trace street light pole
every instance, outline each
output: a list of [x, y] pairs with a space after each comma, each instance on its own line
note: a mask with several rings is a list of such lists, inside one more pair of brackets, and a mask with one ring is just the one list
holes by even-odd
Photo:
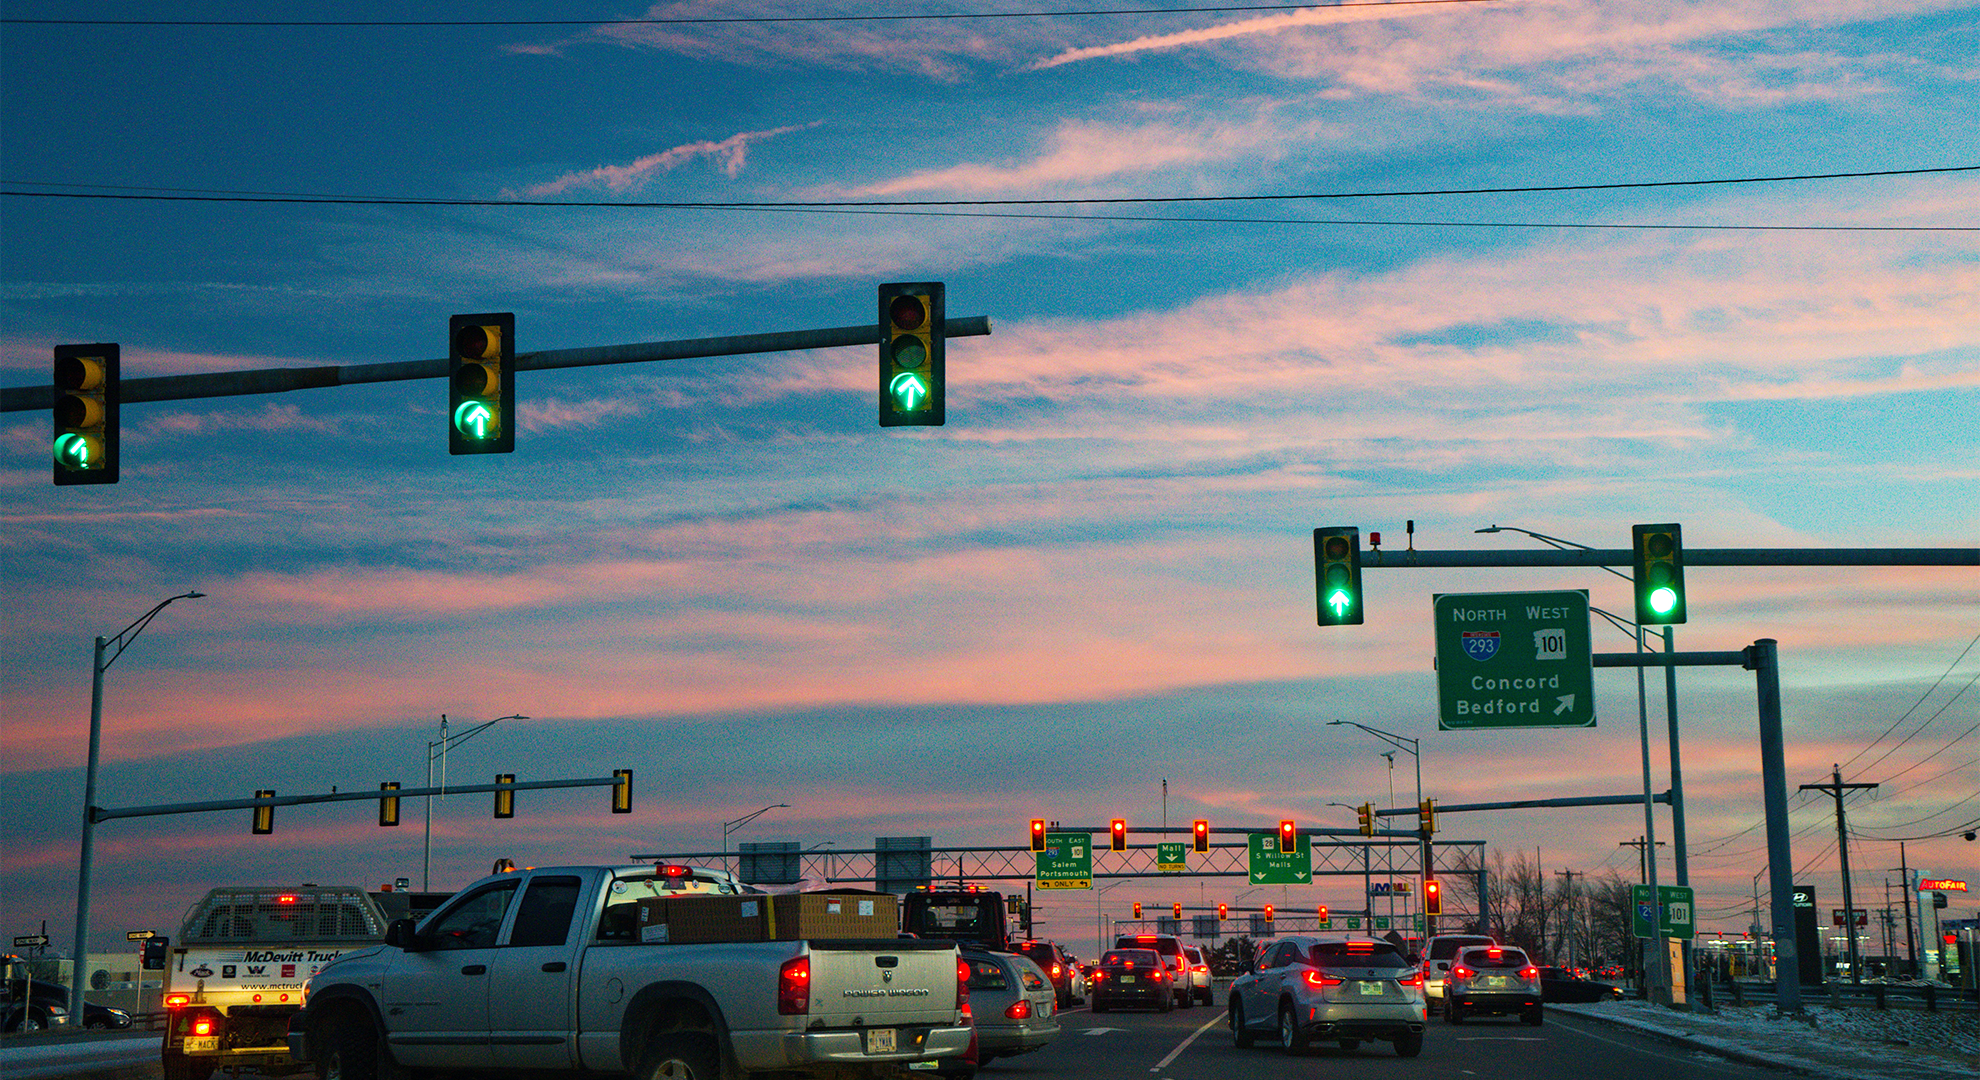
[[728, 839], [733, 832], [738, 830], [741, 826], [772, 809], [781, 808], [790, 808], [790, 804], [773, 804], [761, 808], [751, 813], [734, 820], [723, 823], [722, 850], [723, 870], [728, 873]]
[[[426, 787], [433, 788], [432, 765], [437, 755], [442, 761], [442, 791], [445, 786], [445, 757], [451, 747], [459, 745], [505, 719], [529, 719], [528, 716], [517, 714], [501, 717], [485, 722], [458, 734], [449, 735], [447, 716], [442, 713], [440, 725], [441, 739], [426, 743]], [[433, 796], [425, 796], [425, 833], [423, 847], [422, 891], [430, 891], [430, 857]]]
[[[1327, 726], [1351, 725], [1385, 740], [1398, 749], [1406, 750], [1412, 754], [1415, 766], [1416, 799], [1419, 809], [1423, 803], [1421, 774], [1420, 740], [1397, 735], [1353, 721], [1329, 721]], [[1419, 828], [1419, 880], [1433, 876], [1434, 872], [1431, 835]], [[1433, 930], [1429, 924], [1430, 916], [1425, 912], [1422, 933], [1427, 938]], [[1391, 769], [1394, 761], [1390, 757]], [[1423, 902], [1419, 895], [1418, 904]], [[1393, 896], [1391, 902], [1393, 916]]]
[[88, 743], [72, 967], [69, 989], [70, 1024], [82, 1025], [84, 1017], [84, 989], [93, 865], [93, 832], [97, 808], [95, 804], [101, 740], [103, 675], [159, 612], [177, 599], [205, 597], [204, 593], [192, 590], [161, 601], [112, 638], [96, 637], [94, 643], [91, 714]]

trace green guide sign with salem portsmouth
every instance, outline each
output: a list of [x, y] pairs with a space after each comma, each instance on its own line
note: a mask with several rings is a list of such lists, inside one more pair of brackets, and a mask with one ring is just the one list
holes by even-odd
[[1092, 889], [1092, 850], [1091, 835], [1087, 833], [1051, 832], [1046, 835], [1046, 849], [1036, 854], [1036, 886], [1040, 889]]
[[1434, 627], [1440, 707], [1439, 730], [1542, 727], [1595, 727], [1588, 592], [1580, 590], [1480, 594], [1439, 594], [1433, 597]]

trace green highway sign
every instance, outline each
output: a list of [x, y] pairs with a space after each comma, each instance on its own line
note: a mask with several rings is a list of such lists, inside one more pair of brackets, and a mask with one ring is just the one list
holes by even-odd
[[1157, 868], [1159, 872], [1172, 873], [1184, 872], [1187, 868], [1187, 843], [1157, 843]]
[[1542, 727], [1592, 727], [1596, 725], [1588, 594], [1586, 589], [1485, 594], [1439, 594], [1432, 597], [1441, 730]]
[[1657, 921], [1657, 934], [1650, 933], [1652, 904], [1649, 885], [1632, 885], [1631, 890], [1633, 935], [1638, 938], [1695, 938], [1694, 907], [1694, 893], [1692, 887], [1659, 885], [1656, 890], [1662, 902]]
[[1271, 884], [1308, 884], [1312, 882], [1312, 863], [1309, 837], [1300, 835], [1297, 842], [1297, 852], [1293, 854], [1279, 853], [1277, 833], [1252, 833], [1249, 837], [1249, 880], [1252, 885]]
[[1041, 889], [1092, 889], [1092, 839], [1089, 833], [1047, 832], [1045, 850], [1036, 854], [1036, 886]]

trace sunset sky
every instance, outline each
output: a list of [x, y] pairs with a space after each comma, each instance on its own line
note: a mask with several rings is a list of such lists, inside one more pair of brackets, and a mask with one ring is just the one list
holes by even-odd
[[[950, 316], [990, 316], [993, 334], [949, 340], [946, 427], [876, 427], [872, 346], [520, 374], [514, 454], [450, 457], [442, 380], [125, 406], [119, 484], [53, 487], [45, 411], [0, 414], [4, 611], [0, 903], [9, 930], [71, 946], [93, 642], [185, 590], [105, 676], [101, 806], [420, 785], [437, 728], [515, 714], [451, 756], [456, 783], [637, 774], [635, 814], [609, 816], [601, 791], [525, 793], [511, 822], [473, 794], [434, 807], [434, 885], [455, 889], [504, 856], [535, 865], [717, 848], [724, 822], [779, 802], [730, 839], [868, 848], [876, 836], [931, 835], [936, 846], [1023, 844], [1027, 818], [1142, 824], [1181, 823], [1354, 825], [1353, 803], [1390, 804], [1386, 747], [1338, 718], [1421, 739], [1424, 793], [1447, 803], [1641, 792], [1634, 674], [1598, 670], [1596, 729], [1439, 733], [1430, 616], [1433, 593], [1586, 588], [1599, 608], [1628, 612], [1628, 584], [1600, 570], [1369, 570], [1366, 625], [1316, 627], [1311, 529], [1349, 524], [1422, 549], [1531, 550], [1513, 525], [1600, 548], [1627, 548], [1632, 523], [1681, 521], [1688, 547], [1973, 547], [1980, 539], [1980, 281], [1980, 8], [1931, 0], [1496, 0], [1051, 16], [1051, 3], [732, 0], [588, 8], [527, 2], [281, 5], [281, 19], [482, 20], [481, 25], [106, 25], [101, 20], [259, 20], [267, 4], [14, 1], [0, 30], [6, 140], [0, 270], [0, 382], [46, 385], [53, 345], [119, 342], [125, 377], [438, 358], [453, 313], [513, 310], [521, 352], [869, 323], [880, 282], [943, 280]], [[1848, 801], [1857, 906], [1881, 908], [1901, 855], [1928, 877], [1980, 879], [1980, 713], [1980, 573], [1971, 568], [1699, 568], [1690, 569], [1686, 651], [1780, 641], [1796, 879], [1841, 906], [1832, 802], [1799, 783], [1879, 783]], [[91, 948], [121, 949], [128, 929], [174, 930], [185, 907], [215, 884], [378, 883], [420, 874], [423, 809], [389, 832], [366, 803], [279, 809], [274, 836], [249, 836], [247, 812], [110, 821], [97, 829]], [[1752, 675], [1703, 667], [1679, 676], [1691, 867], [1704, 930], [1744, 931], [1765, 853]], [[1640, 807], [1447, 816], [1441, 835], [1560, 869], [1634, 878]], [[1231, 898], [1240, 881], [1119, 885], [1097, 910]], [[1041, 900], [1039, 930], [1088, 955], [1096, 898]], [[1359, 880], [1333, 879], [1285, 902], [1360, 907]], [[1651, 684], [1653, 786], [1669, 784], [1660, 685]], [[1632, 639], [1597, 619], [1596, 651], [1629, 651]], [[1412, 763], [1398, 756], [1395, 805], [1414, 801]]]

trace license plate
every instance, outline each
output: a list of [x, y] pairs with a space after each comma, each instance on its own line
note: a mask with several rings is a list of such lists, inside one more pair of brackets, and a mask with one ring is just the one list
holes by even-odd
[[207, 1037], [189, 1037], [184, 1040], [183, 1051], [188, 1052], [218, 1052], [220, 1039], [218, 1035]]
[[1496, 988], [1502, 988], [1512, 985], [1512, 980], [1503, 976], [1487, 976], [1480, 980], [1481, 987]]
[[869, 1029], [867, 1033], [867, 1050], [868, 1054], [891, 1053], [896, 1052], [896, 1029]]
[[1358, 993], [1362, 996], [1384, 996], [1385, 986], [1382, 982], [1363, 981], [1358, 983]]
[[1131, 984], [1136, 982], [1136, 976], [1130, 975], [1123, 975], [1119, 977], [1119, 982], [1126, 984]]

